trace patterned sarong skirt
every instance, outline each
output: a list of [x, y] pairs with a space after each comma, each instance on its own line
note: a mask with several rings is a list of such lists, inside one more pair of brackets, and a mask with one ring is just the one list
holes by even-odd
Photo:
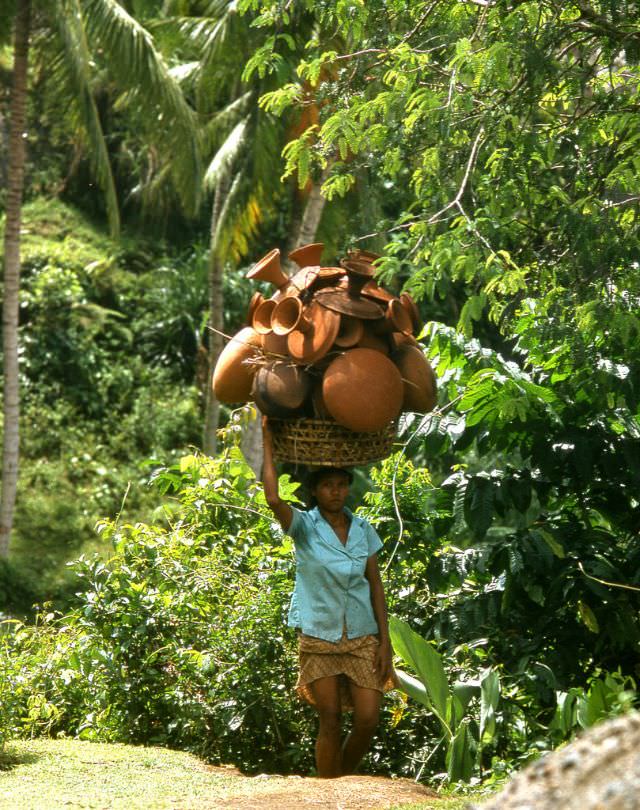
[[298, 695], [311, 704], [315, 703], [310, 685], [316, 679], [339, 675], [341, 706], [343, 712], [353, 711], [353, 704], [349, 688], [349, 681], [361, 687], [373, 689], [383, 693], [397, 687], [395, 676], [382, 685], [374, 669], [375, 657], [379, 644], [377, 636], [371, 634], [349, 640], [344, 632], [342, 638], [339, 642], [332, 642], [299, 633], [299, 675], [296, 687]]

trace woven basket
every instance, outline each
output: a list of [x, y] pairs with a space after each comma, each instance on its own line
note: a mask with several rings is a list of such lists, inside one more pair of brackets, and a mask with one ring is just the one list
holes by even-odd
[[354, 432], [339, 425], [335, 421], [310, 418], [304, 418], [283, 420], [270, 418], [269, 423], [272, 430], [274, 459], [281, 462], [290, 462], [312, 466], [333, 466], [344, 467], [368, 464], [386, 458], [391, 452], [396, 436], [396, 423], [391, 423], [381, 431], [362, 433]]

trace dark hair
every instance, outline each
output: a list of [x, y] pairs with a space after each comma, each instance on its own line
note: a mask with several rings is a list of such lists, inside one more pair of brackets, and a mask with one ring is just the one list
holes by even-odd
[[337, 473], [346, 475], [350, 485], [353, 481], [353, 472], [347, 468], [337, 467], [322, 467], [308, 470], [305, 479], [306, 500], [309, 508], [317, 506], [316, 500], [312, 492], [324, 478]]

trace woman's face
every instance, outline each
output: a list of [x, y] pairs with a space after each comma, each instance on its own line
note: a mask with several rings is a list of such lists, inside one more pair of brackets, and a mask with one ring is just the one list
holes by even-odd
[[312, 492], [320, 509], [327, 512], [340, 512], [344, 507], [349, 493], [350, 483], [349, 478], [345, 473], [339, 472], [335, 472], [322, 477], [315, 487]]

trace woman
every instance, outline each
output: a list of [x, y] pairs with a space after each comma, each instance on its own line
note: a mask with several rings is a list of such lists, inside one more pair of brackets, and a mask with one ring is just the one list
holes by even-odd
[[[300, 671], [297, 687], [299, 694], [315, 706], [319, 716], [319, 729], [315, 752], [318, 777], [335, 777], [353, 773], [367, 751], [378, 721], [382, 692], [394, 687], [391, 650], [384, 593], [377, 562], [377, 553], [383, 543], [367, 521], [353, 515], [345, 506], [352, 475], [344, 469], [328, 468], [313, 473], [310, 490], [317, 506], [309, 511], [299, 511], [279, 497], [277, 475], [272, 456], [272, 439], [267, 420], [263, 417], [264, 460], [263, 479], [266, 500], [284, 530], [295, 542], [297, 569], [288, 625], [299, 629]], [[353, 726], [345, 741], [341, 745], [341, 714], [353, 709]]]

